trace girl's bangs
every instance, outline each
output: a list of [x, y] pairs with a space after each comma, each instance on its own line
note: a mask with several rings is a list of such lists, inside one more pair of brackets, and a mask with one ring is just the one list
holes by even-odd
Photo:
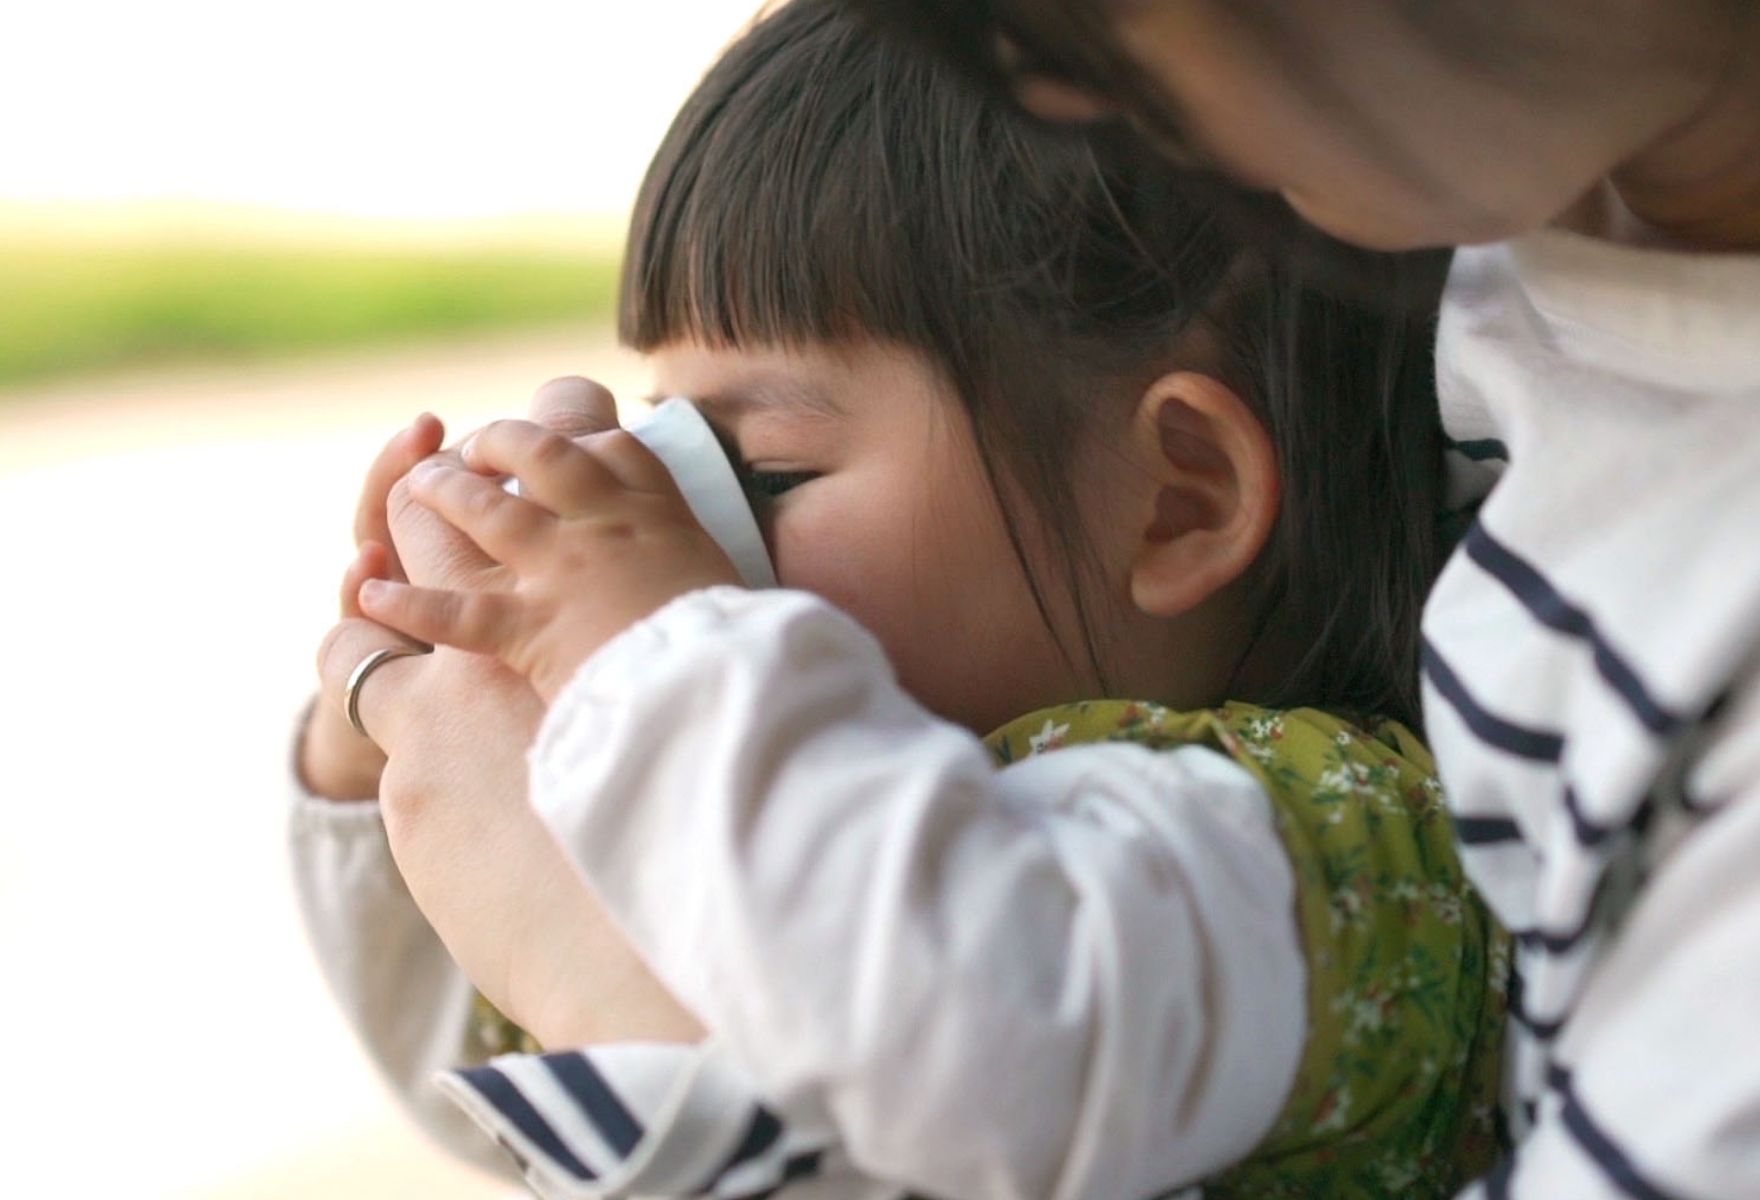
[[[619, 310], [620, 336], [638, 351], [685, 339], [721, 346], [794, 346], [869, 337], [923, 344], [933, 323], [927, 293], [953, 254], [959, 230], [900, 217], [911, 210], [941, 208], [953, 226], [959, 219], [952, 207], [926, 203], [920, 189], [932, 186], [916, 156], [902, 150], [930, 130], [901, 137], [873, 101], [874, 89], [896, 87], [874, 65], [893, 56], [843, 53], [849, 30], [785, 7], [765, 22], [802, 27], [765, 39], [767, 53], [724, 58], [678, 117], [650, 167], [629, 232]], [[908, 63], [889, 62], [892, 72], [912, 70]]]

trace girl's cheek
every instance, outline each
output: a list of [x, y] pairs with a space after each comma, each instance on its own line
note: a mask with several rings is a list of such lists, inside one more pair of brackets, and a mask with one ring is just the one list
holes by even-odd
[[757, 506], [758, 523], [780, 585], [784, 587], [809, 591], [819, 590], [814, 584], [816, 573], [810, 523], [802, 520], [799, 514], [787, 511], [787, 506], [771, 501]]

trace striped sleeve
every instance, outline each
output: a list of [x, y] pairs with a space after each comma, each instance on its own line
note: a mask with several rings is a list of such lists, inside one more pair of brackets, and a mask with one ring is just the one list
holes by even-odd
[[1683, 839], [1654, 875], [1597, 969], [1559, 1039], [1534, 1107], [1534, 1125], [1515, 1157], [1468, 1193], [1473, 1200], [1747, 1200], [1760, 1192], [1760, 1053], [1760, 876], [1760, 788], [1752, 786]]
[[618, 1197], [703, 1195], [734, 1200], [755, 1200], [783, 1191], [839, 1200], [901, 1200], [901, 1189], [861, 1177], [849, 1169], [832, 1136], [786, 1122], [758, 1100], [745, 1074], [716, 1043], [694, 1046], [622, 1042], [582, 1051], [496, 1057], [484, 1065], [439, 1075], [437, 1085], [509, 1154], [533, 1190], [544, 1200], [607, 1200]]

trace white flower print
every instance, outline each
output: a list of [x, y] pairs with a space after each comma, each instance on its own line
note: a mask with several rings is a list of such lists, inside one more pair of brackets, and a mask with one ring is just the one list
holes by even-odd
[[1071, 729], [1068, 724], [1060, 725], [1048, 718], [1040, 732], [1029, 736], [1030, 753], [1037, 754], [1059, 747]]

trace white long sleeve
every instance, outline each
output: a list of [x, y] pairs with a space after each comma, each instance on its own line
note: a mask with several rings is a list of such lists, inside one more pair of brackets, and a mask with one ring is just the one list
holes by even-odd
[[[500, 1069], [480, 1067], [488, 1056], [475, 1037], [474, 990], [412, 898], [390, 853], [379, 805], [370, 801], [333, 802], [310, 794], [294, 783], [290, 820], [290, 856], [296, 897], [318, 963], [341, 1012], [405, 1113], [439, 1145], [472, 1165], [512, 1179], [525, 1162], [516, 1125], [503, 1132], [469, 1080], [494, 1081]], [[713, 1047], [635, 1043], [606, 1045], [568, 1058], [604, 1091], [594, 1111], [634, 1113], [647, 1135], [637, 1144], [596, 1138], [583, 1154], [599, 1167], [591, 1195], [616, 1194], [628, 1186], [648, 1195], [693, 1195], [704, 1177], [726, 1177], [739, 1189], [780, 1173], [806, 1149], [821, 1152], [833, 1139], [797, 1130], [760, 1141], [748, 1136], [758, 1101], [753, 1086]], [[838, 1181], [837, 1200], [896, 1194], [896, 1190], [863, 1183], [846, 1175]], [[537, 1176], [546, 1197], [572, 1193]]]
[[[532, 754], [532, 801], [603, 902], [666, 984], [711, 1028], [722, 1080], [748, 1078], [767, 1104], [731, 1123], [768, 1119], [803, 1148], [786, 1168], [801, 1179], [872, 1170], [902, 1188], [960, 1197], [1136, 1196], [1160, 1193], [1237, 1161], [1265, 1135], [1286, 1096], [1304, 1045], [1306, 979], [1294, 914], [1294, 881], [1263, 790], [1243, 768], [1205, 748], [1160, 752], [1125, 744], [1074, 747], [997, 770], [977, 739], [926, 714], [897, 688], [877, 643], [825, 603], [797, 593], [714, 589], [683, 598], [597, 653], [554, 704]], [[519, 1060], [475, 1076], [475, 1115], [518, 1151], [546, 1195], [589, 1194], [607, 1159], [601, 1125], [577, 1120], [616, 1088], [553, 1086], [578, 1065], [554, 1055], [547, 1074]], [[672, 1124], [697, 1119], [688, 1087], [661, 1107]], [[559, 1141], [580, 1149], [576, 1172], [544, 1150]], [[656, 1155], [665, 1131], [645, 1130], [637, 1155]], [[720, 1176], [695, 1180], [723, 1194], [742, 1194]]]
[[291, 865], [296, 897], [317, 960], [342, 1013], [405, 1110], [436, 1141], [469, 1162], [502, 1175], [509, 1174], [509, 1162], [479, 1129], [432, 1085], [434, 1073], [482, 1060], [483, 1052], [472, 1045], [470, 1013], [475, 992], [409, 894], [391, 856], [377, 802], [333, 802], [306, 793], [295, 785], [289, 829]]

